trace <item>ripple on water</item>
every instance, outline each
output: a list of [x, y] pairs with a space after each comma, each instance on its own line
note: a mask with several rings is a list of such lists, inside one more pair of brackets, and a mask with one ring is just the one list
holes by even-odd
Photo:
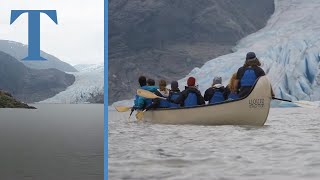
[[292, 179], [320, 179], [320, 146], [319, 137], [320, 115], [315, 109], [293, 108], [271, 109], [266, 125], [262, 127], [238, 126], [193, 126], [159, 125], [147, 123], [128, 121], [128, 114], [109, 111], [109, 148], [109, 179], [169, 179], [173, 180], [198, 179]]

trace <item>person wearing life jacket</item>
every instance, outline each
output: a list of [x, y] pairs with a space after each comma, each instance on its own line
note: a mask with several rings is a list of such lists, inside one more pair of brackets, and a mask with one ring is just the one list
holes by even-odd
[[[141, 106], [141, 102], [139, 102], [139, 100], [140, 96], [136, 95], [135, 96], [134, 105], [132, 109], [132, 111], [136, 109], [138, 109], [142, 108]], [[146, 77], [144, 76], [140, 76], [138, 80], [141, 90], [142, 89], [146, 86]]]
[[226, 100], [234, 100], [239, 99], [239, 94], [238, 96], [239, 90], [237, 89], [235, 89], [234, 82], [236, 79], [237, 73], [234, 73], [231, 78], [228, 85], [226, 86], [225, 91]]
[[[150, 79], [148, 79], [148, 84], [145, 76], [140, 76], [138, 80], [139, 84], [141, 89], [147, 90], [151, 92], [155, 92], [158, 88], [159, 87], [154, 86], [154, 80]], [[134, 103], [134, 107], [133, 105], [132, 111], [137, 109], [141, 110], [145, 108], [143, 107], [146, 107], [149, 100], [148, 100], [145, 98], [141, 97], [137, 95], [135, 97]], [[152, 101], [151, 99], [150, 102]]]
[[173, 103], [178, 104], [183, 107], [191, 107], [205, 104], [204, 98], [203, 97], [200, 92], [196, 87], [195, 85], [196, 79], [193, 77], [189, 77], [187, 81], [187, 86], [185, 90], [181, 92], [181, 94], [177, 99], [173, 101]]
[[222, 78], [220, 77], [215, 77], [213, 80], [212, 87], [209, 88], [205, 91], [204, 98], [205, 101], [208, 101], [208, 104], [214, 104], [219, 103], [225, 101], [225, 89], [223, 85], [222, 84]]
[[[147, 87], [144, 89], [154, 93], [157, 92], [158, 88], [159, 87], [155, 86], [155, 81], [152, 79], [148, 79], [147, 82]], [[143, 109], [151, 105], [153, 101], [152, 99], [148, 99], [148, 98], [141, 97], [141, 98], [143, 102], [142, 107]]]
[[[156, 99], [152, 99], [151, 103], [152, 104], [148, 103], [145, 109], [147, 110], [147, 111], [151, 109], [162, 108], [168, 108], [169, 106], [169, 102], [167, 100], [158, 98], [154, 98]], [[160, 80], [159, 83], [159, 89], [156, 89], [158, 90], [154, 92], [154, 94], [160, 97], [167, 98], [169, 95], [169, 91], [166, 87], [167, 84], [165, 80]]]
[[[167, 84], [165, 80], [160, 80], [159, 83], [159, 88], [155, 93], [157, 96], [167, 98], [169, 95], [169, 91], [166, 87]], [[155, 108], [168, 108], [169, 106], [169, 102], [167, 100], [163, 99], [153, 99], [153, 103], [152, 107]]]
[[160, 92], [161, 93], [163, 97], [168, 97], [169, 95], [169, 89], [166, 88], [167, 84], [165, 80], [160, 80], [159, 83], [159, 87], [158, 92]]
[[240, 98], [244, 97], [250, 93], [253, 86], [258, 78], [265, 75], [265, 73], [263, 69], [259, 67], [261, 64], [259, 60], [257, 58], [254, 52], [248, 52], [246, 56], [246, 60], [244, 66], [239, 68], [237, 72], [236, 80], [234, 82], [235, 89], [239, 89], [238, 88], [240, 82], [240, 87], [239, 96]]
[[169, 107], [172, 108], [176, 108], [180, 107], [180, 104], [171, 103], [174, 101], [178, 98], [181, 94], [178, 84], [178, 82], [176, 81], [172, 81], [171, 84], [171, 91], [170, 89], [168, 99], [169, 103]]

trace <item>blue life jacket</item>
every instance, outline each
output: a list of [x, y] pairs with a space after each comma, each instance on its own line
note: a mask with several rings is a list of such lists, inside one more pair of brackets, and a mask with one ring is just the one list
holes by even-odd
[[151, 92], [156, 92], [159, 87], [157, 86], [144, 86], [140, 88]]
[[190, 92], [187, 97], [184, 101], [184, 107], [190, 107], [198, 105], [197, 101], [197, 97], [196, 93]]
[[161, 99], [160, 98], [160, 102], [159, 107], [162, 108], [168, 108], [169, 106], [169, 102], [167, 100]]
[[217, 90], [214, 90], [214, 94], [211, 99], [210, 98], [209, 104], [213, 104], [217, 103], [222, 102], [226, 99], [224, 99], [224, 95], [221, 91]]
[[[148, 99], [141, 97], [137, 95], [135, 97], [134, 103], [134, 107], [140, 109], [141, 109], [148, 106], [149, 105], [151, 105], [152, 101], [152, 99]], [[143, 86], [139, 88], [146, 90], [147, 90], [151, 92], [153, 92], [158, 91], [156, 90], [160, 87], [156, 86]]]
[[[180, 96], [181, 92], [170, 92], [172, 93], [169, 100], [174, 101], [175, 100]], [[179, 104], [171, 103], [170, 101], [169, 106], [171, 108], [177, 108], [181, 106]]]
[[256, 81], [257, 77], [253, 68], [246, 68], [243, 76], [240, 81], [242, 87], [245, 86], [249, 87], [254, 85], [255, 81]]
[[145, 98], [144, 101], [144, 107], [147, 107], [152, 104], [152, 99], [149, 99]]
[[239, 98], [239, 95], [237, 93], [231, 92], [228, 97], [228, 99], [234, 100]]
[[138, 95], [135, 95], [134, 103], [134, 107], [138, 107], [138, 103], [139, 97]]

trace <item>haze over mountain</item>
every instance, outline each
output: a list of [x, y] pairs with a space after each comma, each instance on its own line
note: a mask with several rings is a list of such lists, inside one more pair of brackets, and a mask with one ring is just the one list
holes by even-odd
[[16, 98], [25, 102], [35, 102], [43, 100], [51, 97], [60, 92], [65, 90], [69, 86], [74, 83], [75, 77], [62, 71], [53, 68], [47, 69], [33, 69], [26, 67], [23, 63], [19, 61], [15, 58], [8, 54], [0, 51], [0, 89], [7, 91], [13, 95]]
[[[41, 51], [41, 56], [47, 59], [46, 61], [21, 61], [23, 64], [30, 68], [37, 69], [46, 69], [53, 68], [66, 72], [77, 72], [77, 71], [74, 67], [69, 64], [62, 61], [56, 57], [45, 52]], [[12, 56], [19, 61], [26, 57], [28, 53], [28, 46], [21, 43], [12, 41], [4, 40], [0, 40], [0, 51], [2, 51]]]
[[221, 55], [229, 53], [236, 42], [247, 35], [256, 31], [265, 26], [266, 22], [274, 11], [274, 4], [273, 0], [261, 0], [257, 1], [247, 0], [200, 0], [196, 1], [176, 0], [165, 0], [161, 1], [155, 0], [109, 0], [109, 61], [108, 81], [109, 89], [109, 103], [119, 100], [124, 99], [132, 98], [137, 87], [137, 79], [141, 74], [156, 79], [176, 80], [181, 78], [190, 72], [194, 67], [200, 67], [208, 60]]

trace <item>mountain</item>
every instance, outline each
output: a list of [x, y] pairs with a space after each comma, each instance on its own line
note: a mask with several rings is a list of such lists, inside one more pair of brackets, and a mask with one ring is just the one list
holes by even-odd
[[79, 72], [71, 73], [75, 76], [75, 80], [74, 84], [69, 87], [64, 91], [61, 92], [53, 97], [39, 102], [40, 103], [103, 103], [104, 91], [104, 64], [103, 63], [99, 64], [91, 65], [84, 66], [86, 65], [81, 65], [81, 71]]
[[14, 98], [10, 93], [3, 91], [0, 90], [0, 108], [22, 108], [31, 109], [35, 109], [37, 108], [28, 105], [24, 103], [20, 102], [15, 99]]
[[64, 90], [74, 82], [75, 80], [74, 76], [61, 71], [56, 69], [44, 69], [46, 70], [38, 69], [32, 69], [27, 67], [22, 63], [15, 58], [8, 54], [0, 51], [0, 90], [4, 90], [10, 93], [19, 100], [26, 102], [35, 102], [43, 100], [53, 96], [58, 93]]
[[156, 79], [176, 80], [183, 77], [195, 67], [200, 67], [207, 61], [218, 56], [230, 53], [233, 46], [235, 46], [237, 41], [249, 34], [255, 32], [264, 26], [274, 11], [274, 4], [273, 0], [261, 0], [257, 1], [247, 0], [199, 0], [195, 1], [189, 0], [129, 0], [109, 0], [109, 32], [108, 36], [109, 40], [108, 58], [109, 64], [108, 78], [109, 96], [109, 103], [123, 99], [132, 98], [138, 85], [137, 80], [140, 75], [144, 75]]
[[[24, 65], [30, 68], [35, 69], [48, 69], [53, 68], [66, 72], [77, 72], [77, 70], [72, 66], [45, 52], [41, 51], [41, 56], [47, 59], [46, 61], [21, 61]], [[17, 42], [5, 40], [0, 40], [0, 51], [2, 51], [12, 56], [16, 59], [20, 60], [26, 57], [28, 53], [28, 46]]]
[[275, 0], [275, 12], [269, 20], [266, 26], [257, 32], [250, 35], [240, 41], [234, 49], [234, 53], [218, 57], [207, 62], [200, 68], [196, 68], [191, 71], [189, 75], [179, 81], [181, 88], [185, 83], [187, 77], [191, 76], [195, 76], [198, 80], [202, 92], [209, 87], [214, 76], [222, 76], [225, 85], [231, 76], [244, 62], [245, 56], [248, 51], [254, 51], [262, 63], [262, 67], [271, 81], [276, 97], [292, 100], [303, 100], [320, 101], [320, 24], [319, 17], [320, 1], [316, 0], [301, 1], [299, 0]]
[[85, 68], [90, 68], [91, 66], [95, 66], [95, 64], [78, 64], [73, 66], [77, 71], [81, 71], [87, 69]]

